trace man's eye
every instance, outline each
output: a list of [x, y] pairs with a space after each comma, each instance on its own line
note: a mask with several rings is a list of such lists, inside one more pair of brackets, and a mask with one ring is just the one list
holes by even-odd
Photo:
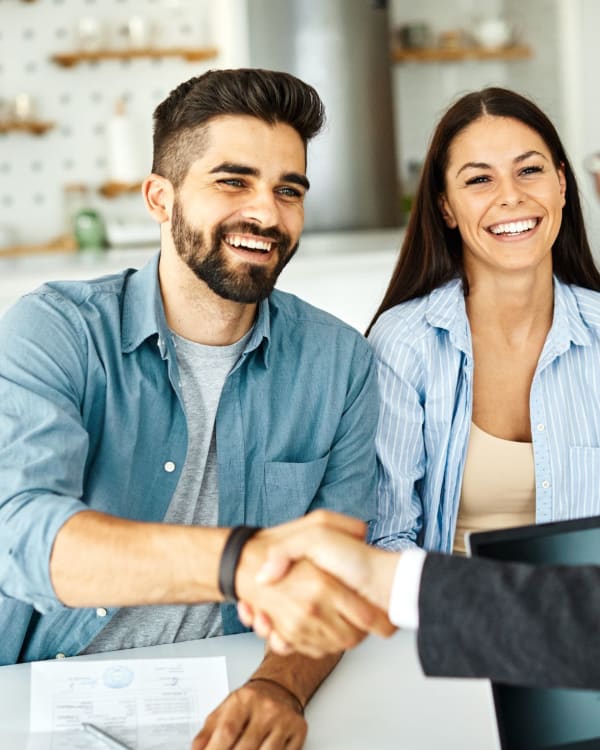
[[466, 184], [469, 185], [482, 184], [488, 182], [489, 182], [489, 177], [488, 177], [484, 175], [478, 175], [480, 176], [473, 177], [466, 181]]
[[235, 187], [243, 187], [244, 183], [242, 179], [236, 178], [226, 178], [224, 179], [218, 180], [218, 183], [226, 186]]
[[278, 189], [278, 193], [284, 197], [295, 198], [299, 198], [303, 197], [303, 193], [299, 190], [288, 186], [283, 186]]

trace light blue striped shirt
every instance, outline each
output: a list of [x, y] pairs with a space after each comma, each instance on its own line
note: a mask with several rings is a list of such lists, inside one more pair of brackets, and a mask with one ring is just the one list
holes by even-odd
[[[376, 442], [379, 460], [377, 521], [370, 528], [370, 541], [394, 550], [421, 544], [425, 549], [447, 552], [452, 550], [472, 415], [473, 361], [471, 338], [461, 281], [455, 280], [426, 295], [391, 308], [379, 318], [369, 337], [377, 357], [381, 403], [381, 411]], [[546, 340], [533, 379], [530, 396], [530, 412], [536, 483], [536, 521], [542, 522], [600, 514], [600, 293], [562, 283], [554, 278], [554, 320]]]

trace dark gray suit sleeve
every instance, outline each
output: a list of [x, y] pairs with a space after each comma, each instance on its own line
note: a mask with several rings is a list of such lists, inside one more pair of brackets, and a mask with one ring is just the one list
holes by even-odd
[[429, 553], [424, 565], [419, 598], [419, 616], [418, 649], [423, 669], [427, 675], [466, 677], [486, 677], [501, 683], [543, 687], [600, 688], [600, 566], [545, 566], [491, 561], [480, 558], [467, 558]]

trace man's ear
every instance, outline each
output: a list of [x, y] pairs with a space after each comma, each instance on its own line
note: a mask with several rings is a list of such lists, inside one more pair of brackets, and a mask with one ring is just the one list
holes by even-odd
[[443, 218], [446, 224], [449, 228], [453, 229], [457, 227], [457, 223], [456, 219], [447, 199], [445, 194], [441, 194], [438, 199], [438, 205]]
[[165, 178], [155, 174], [151, 174], [143, 181], [141, 191], [147, 209], [151, 216], [159, 223], [170, 220], [174, 197], [174, 191], [171, 182]]

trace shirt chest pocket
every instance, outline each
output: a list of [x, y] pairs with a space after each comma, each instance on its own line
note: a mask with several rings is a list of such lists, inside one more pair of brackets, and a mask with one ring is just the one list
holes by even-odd
[[568, 505], [565, 517], [573, 518], [600, 514], [600, 447], [578, 447], [572, 446], [569, 450], [568, 473], [566, 479], [566, 484], [568, 492]]
[[328, 462], [329, 454], [322, 458], [307, 462], [265, 462], [265, 518], [268, 526], [275, 525], [296, 518], [305, 514], [313, 500], [321, 484]]

